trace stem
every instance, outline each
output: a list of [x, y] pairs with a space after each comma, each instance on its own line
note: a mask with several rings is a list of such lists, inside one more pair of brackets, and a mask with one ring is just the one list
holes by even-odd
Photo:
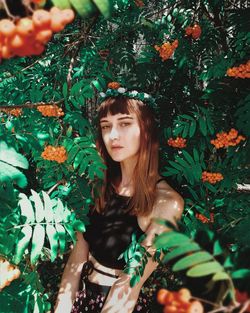
[[197, 300], [204, 303], [210, 304], [212, 306], [216, 307], [220, 307], [220, 305], [211, 301], [203, 299], [203, 298], [196, 297], [192, 296], [192, 299]]
[[6, 109], [21, 108], [35, 108], [42, 105], [44, 106], [55, 105], [61, 105], [59, 104], [63, 103], [64, 99], [60, 99], [60, 100], [53, 102], [42, 102], [32, 103], [28, 102], [20, 105], [6, 105], [0, 106], [0, 113], [2, 109]]
[[6, 2], [6, 0], [0, 0], [0, 3], [2, 3], [5, 11], [6, 11], [6, 12], [8, 16], [9, 17], [15, 21], [15, 20], [19, 18], [20, 17], [12, 15]]
[[59, 181], [53, 186], [48, 190], [47, 194], [49, 195], [60, 185], [65, 183], [65, 180], [61, 180]]

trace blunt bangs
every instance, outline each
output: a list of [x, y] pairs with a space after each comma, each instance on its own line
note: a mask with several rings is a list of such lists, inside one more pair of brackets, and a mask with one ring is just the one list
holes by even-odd
[[111, 98], [113, 97], [108, 98], [102, 102], [98, 110], [98, 114], [99, 120], [104, 117], [105, 117], [109, 114], [114, 115], [121, 113], [121, 114], [125, 114], [138, 113], [138, 101], [143, 107], [143, 102], [136, 100], [132, 99], [128, 99], [127, 97], [120, 96]]

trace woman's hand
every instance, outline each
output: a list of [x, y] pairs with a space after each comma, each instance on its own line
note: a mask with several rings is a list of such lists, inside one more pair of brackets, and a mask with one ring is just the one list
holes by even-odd
[[117, 280], [114, 284], [110, 290], [109, 294], [102, 309], [101, 313], [128, 313], [132, 312], [137, 301], [139, 294], [140, 290], [139, 286], [131, 287], [130, 286], [130, 276], [125, 274], [122, 274]]

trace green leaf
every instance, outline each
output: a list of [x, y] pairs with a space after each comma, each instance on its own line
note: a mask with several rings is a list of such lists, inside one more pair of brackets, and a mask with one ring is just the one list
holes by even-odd
[[74, 221], [73, 225], [74, 229], [80, 232], [85, 232], [86, 230], [85, 226], [83, 222], [79, 220], [75, 220], [77, 221]]
[[199, 121], [199, 125], [201, 133], [205, 136], [207, 136], [207, 128], [206, 123], [203, 117], [200, 116], [199, 120], [197, 121]]
[[42, 222], [45, 216], [44, 215], [44, 208], [43, 203], [38, 193], [31, 189], [31, 193], [32, 195], [31, 199], [34, 201], [35, 207], [35, 214], [36, 220], [38, 223]]
[[96, 10], [96, 8], [94, 4], [91, 0], [70, 0], [71, 5], [74, 7], [77, 12], [82, 18], [86, 18], [92, 15]]
[[215, 281], [226, 280], [230, 280], [230, 276], [225, 272], [217, 272], [214, 276], [213, 274], [212, 280]]
[[187, 271], [186, 275], [192, 277], [200, 277], [205, 276], [219, 272], [223, 271], [223, 267], [217, 262], [216, 261], [212, 261], [210, 262], [199, 264], [193, 267]]
[[112, 10], [113, 6], [113, 1], [111, 0], [92, 0], [95, 4], [101, 13], [105, 18], [109, 18], [111, 15]]
[[61, 9], [66, 9], [71, 7], [69, 0], [52, 0], [52, 1], [54, 5], [55, 6]]
[[41, 254], [42, 249], [44, 244], [45, 234], [45, 230], [43, 226], [39, 224], [37, 224], [34, 228], [32, 239], [31, 256], [30, 255], [31, 263], [31, 264], [35, 264]]
[[76, 244], [76, 237], [73, 227], [69, 224], [65, 224], [65, 228], [68, 233], [70, 236], [74, 244]]
[[14, 261], [17, 265], [20, 262], [23, 256], [23, 254], [29, 243], [32, 235], [32, 227], [29, 225], [23, 227], [19, 235], [19, 241], [17, 242], [14, 259]]
[[73, 164], [74, 169], [77, 169], [79, 165], [83, 162], [84, 162], [84, 160], [85, 152], [82, 150], [81, 150], [76, 154]]
[[180, 246], [176, 248], [175, 248], [171, 251], [166, 254], [163, 259], [163, 262], [167, 262], [175, 258], [187, 253], [197, 251], [201, 249], [199, 245], [198, 244], [193, 242], [194, 243], [189, 243], [189, 244], [184, 246]]
[[47, 224], [46, 227], [46, 233], [48, 237], [50, 245], [51, 253], [51, 262], [52, 262], [56, 259], [57, 255], [58, 247], [58, 235], [56, 230], [55, 227], [49, 224]]
[[213, 253], [214, 256], [217, 256], [223, 254], [223, 250], [221, 245], [219, 241], [220, 240], [216, 240], [214, 244]]
[[189, 136], [191, 139], [194, 135], [196, 130], [196, 121], [195, 120], [191, 122], [189, 130]]
[[182, 151], [183, 155], [188, 162], [192, 165], [196, 164], [195, 163], [193, 159], [189, 153], [187, 151], [183, 150]]
[[63, 254], [65, 252], [66, 244], [66, 235], [65, 228], [60, 224], [55, 224], [56, 229], [59, 237], [60, 251]]
[[231, 277], [234, 279], [241, 279], [250, 277], [250, 269], [241, 269], [237, 270], [231, 273]]
[[189, 244], [191, 243], [191, 239], [183, 234], [172, 231], [170, 232], [165, 232], [156, 237], [154, 244], [157, 249], [164, 248], [172, 248], [172, 247], [184, 245]]
[[205, 262], [213, 259], [213, 256], [209, 253], [204, 251], [200, 251], [195, 253], [194, 253], [185, 257], [178, 261], [177, 261], [173, 267], [173, 271], [178, 271], [186, 269], [197, 264]]
[[25, 175], [18, 169], [6, 163], [0, 161], [0, 182], [5, 182], [5, 181], [10, 179], [15, 183], [21, 188], [23, 188], [27, 186], [27, 180]]
[[0, 161], [7, 163], [13, 166], [18, 167], [25, 169], [27, 169], [29, 165], [28, 161], [27, 160], [24, 156], [19, 153], [12, 147], [7, 146], [7, 145], [4, 141], [0, 141]]
[[35, 219], [35, 217], [33, 207], [30, 200], [28, 198], [24, 193], [20, 193], [19, 196], [20, 200], [19, 201], [19, 203], [21, 211], [21, 215], [25, 217], [26, 219], [25, 223], [34, 223]]
[[51, 200], [49, 196], [46, 192], [42, 191], [44, 202], [44, 213], [46, 221], [47, 222], [49, 223], [53, 221], [54, 216], [53, 209], [53, 205], [54, 205], [52, 200]]

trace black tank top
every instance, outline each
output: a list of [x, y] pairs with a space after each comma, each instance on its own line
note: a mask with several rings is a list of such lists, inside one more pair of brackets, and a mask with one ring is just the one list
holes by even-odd
[[[123, 269], [125, 265], [124, 259], [118, 260], [118, 258], [128, 247], [131, 242], [132, 234], [135, 233], [137, 239], [144, 233], [138, 225], [137, 216], [130, 214], [127, 210], [130, 197], [120, 195], [114, 192], [113, 192], [110, 200], [102, 213], [98, 213], [96, 210], [89, 213], [89, 217], [90, 225], [87, 226], [86, 231], [83, 235], [85, 240], [89, 243], [89, 251], [99, 263], [107, 267], [118, 269]], [[161, 180], [161, 178], [157, 183]]]

